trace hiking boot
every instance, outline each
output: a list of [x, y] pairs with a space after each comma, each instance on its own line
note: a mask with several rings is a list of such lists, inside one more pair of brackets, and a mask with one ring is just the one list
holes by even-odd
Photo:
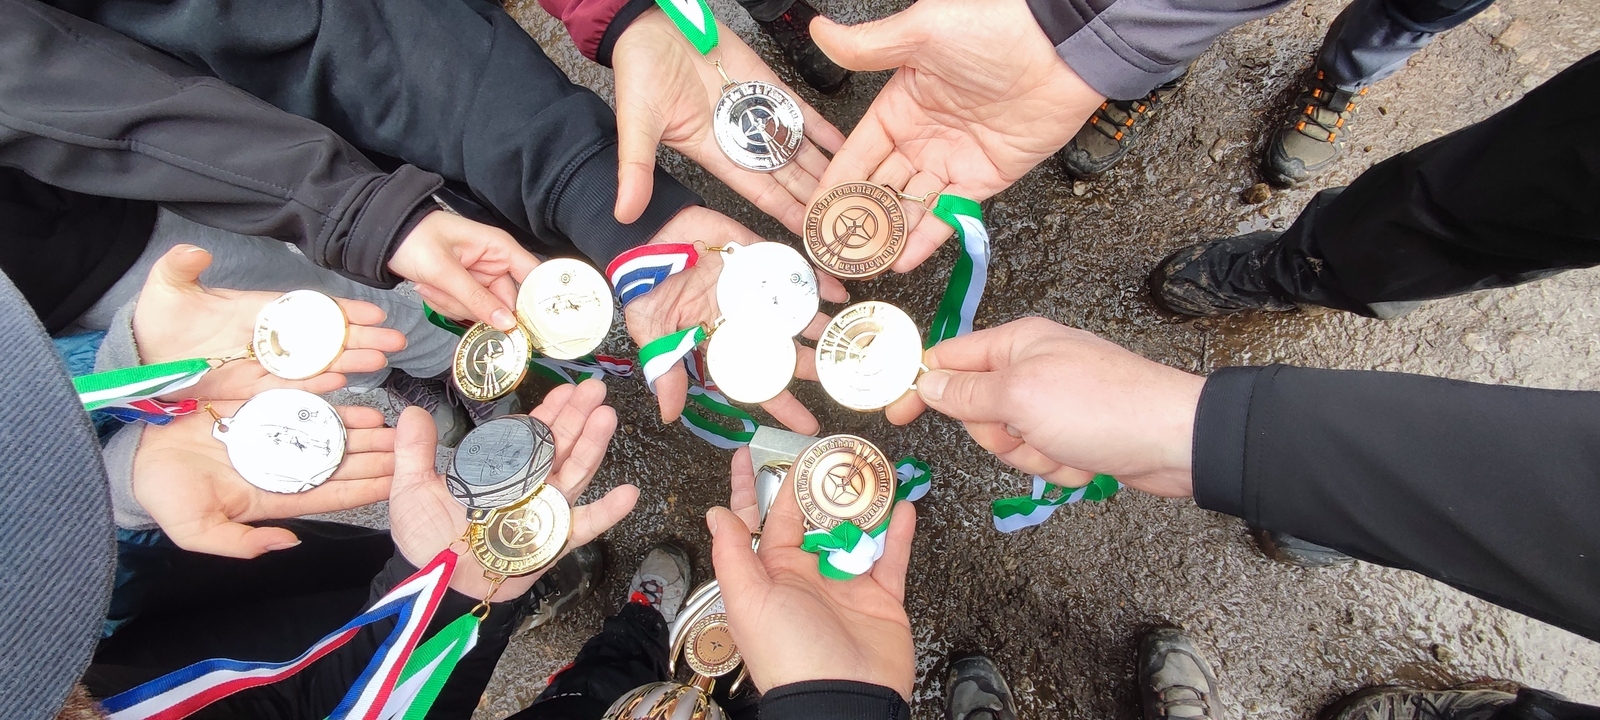
[[1017, 714], [1013, 697], [1006, 681], [992, 661], [981, 655], [961, 657], [950, 664], [947, 686], [946, 716], [948, 720], [1016, 720]]
[[630, 584], [628, 601], [647, 605], [658, 611], [669, 625], [674, 622], [686, 598], [691, 583], [691, 564], [687, 552], [675, 544], [663, 541], [652, 547], [634, 575]]
[[437, 441], [442, 446], [454, 448], [473, 426], [468, 415], [455, 399], [449, 372], [429, 378], [417, 378], [399, 369], [392, 369], [380, 387], [403, 404], [421, 407], [432, 415], [436, 426]]
[[833, 95], [842, 89], [852, 73], [832, 62], [811, 38], [809, 27], [811, 20], [821, 14], [804, 0], [796, 0], [789, 10], [774, 21], [756, 21], [761, 30], [774, 40], [791, 66], [798, 72], [805, 83], [824, 95]]
[[1289, 534], [1251, 527], [1250, 534], [1258, 548], [1266, 557], [1279, 562], [1303, 568], [1323, 568], [1355, 562], [1353, 558], [1335, 549], [1313, 543]]
[[592, 594], [594, 589], [604, 579], [605, 563], [605, 552], [598, 543], [589, 543], [573, 550], [537, 580], [530, 592], [534, 601], [532, 610], [515, 631], [520, 635], [545, 624], [571, 610]]
[[1153, 631], [1141, 640], [1138, 673], [1144, 720], [1220, 720], [1222, 709], [1217, 696], [1216, 681], [1210, 665], [1199, 653], [1191, 639], [1174, 627]]
[[1158, 307], [1170, 313], [1198, 317], [1225, 315], [1249, 310], [1279, 312], [1296, 310], [1295, 303], [1279, 297], [1270, 289], [1265, 277], [1266, 263], [1274, 243], [1281, 234], [1276, 232], [1257, 232], [1184, 247], [1170, 254], [1156, 265], [1148, 277], [1147, 283], [1152, 299]]
[[1357, 108], [1357, 100], [1368, 92], [1368, 88], [1352, 91], [1339, 89], [1328, 80], [1322, 70], [1313, 69], [1306, 79], [1285, 124], [1278, 129], [1267, 147], [1262, 165], [1266, 181], [1283, 186], [1290, 186], [1307, 181], [1331, 167], [1343, 153], [1347, 126]]
[[1075, 179], [1089, 179], [1099, 176], [1125, 157], [1131, 148], [1147, 130], [1163, 104], [1177, 89], [1187, 73], [1156, 88], [1147, 96], [1138, 100], [1120, 101], [1108, 100], [1089, 118], [1071, 141], [1056, 156], [1066, 172]]
[[1515, 695], [1495, 690], [1481, 689], [1458, 689], [1435, 691], [1393, 686], [1383, 686], [1358, 691], [1342, 698], [1326, 708], [1319, 716], [1319, 720], [1390, 720], [1394, 718], [1409, 718], [1413, 720], [1488, 720], [1501, 707], [1515, 700]]

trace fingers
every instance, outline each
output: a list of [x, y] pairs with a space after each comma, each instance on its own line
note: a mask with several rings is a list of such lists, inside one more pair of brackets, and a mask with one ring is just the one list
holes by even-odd
[[[309, 491], [295, 494], [266, 493], [269, 497], [263, 500], [261, 518], [289, 518], [312, 514], [340, 511], [364, 506], [389, 498], [394, 479], [389, 476], [325, 483]], [[438, 476], [429, 474], [435, 481]]]
[[625, 71], [617, 75], [617, 97], [623, 99], [618, 108], [618, 193], [613, 215], [618, 222], [626, 224], [636, 221], [647, 208], [652, 192], [657, 149], [665, 128], [663, 114], [638, 101], [629, 102], [637, 93], [633, 86], [639, 81]]
[[749, 529], [760, 525], [754, 481], [754, 472], [748, 447], [740, 447], [733, 455], [730, 466], [730, 489], [728, 506]]
[[625, 484], [612, 489], [597, 502], [575, 508], [573, 515], [572, 535], [569, 543], [571, 547], [578, 547], [586, 544], [607, 531], [629, 514], [635, 505], [639, 496], [639, 489], [633, 485]]
[[443, 291], [424, 282], [414, 281], [418, 293], [428, 305], [441, 314], [454, 320], [463, 320], [469, 323], [473, 321], [471, 313], [467, 308]]
[[[821, 149], [831, 154], [836, 154], [845, 142], [846, 136], [825, 117], [807, 103], [800, 101], [807, 137], [811, 140]], [[826, 160], [824, 156], [824, 165], [820, 167], [808, 167], [808, 170], [819, 177], [826, 166]]]
[[347, 430], [354, 429], [378, 428], [384, 425], [383, 413], [375, 408], [360, 406], [341, 406], [335, 408]]
[[395, 474], [395, 455], [391, 452], [365, 452], [363, 453], [347, 453], [329, 479], [335, 481], [345, 481], [386, 478]]
[[[776, 397], [759, 405], [776, 420], [792, 431], [805, 435], [815, 435], [820, 429], [820, 424], [808, 409], [787, 391], [783, 391]], [[816, 374], [813, 365], [812, 374]]]
[[816, 369], [816, 354], [814, 349], [797, 343], [797, 359], [795, 377], [815, 382], [819, 380]]
[[[565, 396], [565, 403], [557, 405], [547, 397], [533, 416], [546, 424], [550, 428], [556, 447], [554, 461], [557, 466], [565, 463], [577, 442], [587, 432], [587, 426], [604, 401], [607, 389], [602, 381], [592, 378], [574, 387]], [[610, 435], [609, 429], [601, 444], [609, 441]], [[610, 413], [613, 428], [615, 423], [614, 411]]]
[[665, 424], [676, 422], [681, 415], [687, 401], [688, 379], [687, 373], [681, 361], [656, 380], [655, 390], [661, 415], [661, 421]]
[[903, 66], [926, 39], [915, 14], [906, 11], [878, 20], [851, 26], [840, 25], [820, 15], [812, 20], [810, 28], [813, 39], [829, 58], [842, 67], [858, 71], [888, 70]]
[[869, 177], [890, 155], [894, 148], [894, 141], [888, 134], [877, 112], [875, 104], [854, 128], [830, 163], [819, 184], [819, 192], [836, 185]]
[[407, 344], [404, 333], [396, 329], [360, 324], [352, 324], [347, 334], [345, 342], [345, 352], [361, 349], [390, 353], [404, 350]]
[[1013, 358], [1025, 343], [1038, 338], [1041, 328], [1038, 322], [1026, 318], [997, 327], [981, 330], [940, 342], [924, 353], [924, 364], [931, 369], [982, 371], [1000, 370], [1010, 366]]
[[169, 537], [181, 548], [188, 551], [242, 559], [254, 558], [271, 551], [291, 548], [300, 543], [297, 536], [287, 529], [274, 527], [254, 527], [229, 521], [224, 518], [201, 531], [190, 534], [168, 533]]
[[885, 545], [882, 557], [872, 566], [871, 577], [900, 603], [904, 604], [905, 590], [905, 579], [908, 573], [916, 522], [916, 511], [913, 503], [903, 500], [895, 504], [889, 528], [883, 537]]
[[386, 452], [390, 453], [394, 451], [397, 431], [390, 428], [375, 428], [373, 429], [364, 429], [352, 430], [347, 433], [346, 452], [351, 453]]
[[[370, 302], [334, 297], [335, 301], [340, 307], [350, 325], [357, 326], [378, 327], [386, 318], [386, 313], [378, 306]], [[352, 331], [356, 328], [352, 327]]]
[[177, 288], [190, 287], [198, 287], [200, 275], [211, 264], [212, 256], [208, 251], [193, 245], [179, 244], [169, 249], [152, 267], [146, 283], [160, 283]]
[[893, 271], [899, 273], [910, 272], [934, 254], [953, 233], [951, 226], [930, 213], [924, 212], [914, 226], [907, 240], [905, 249], [892, 266]]
[[917, 379], [917, 393], [927, 406], [958, 420], [973, 422], [1006, 422], [1011, 416], [1011, 401], [1003, 375], [993, 372], [954, 372], [946, 370], [931, 370]]
[[[736, 608], [751, 600], [753, 595], [770, 582], [764, 567], [751, 547], [750, 528], [734, 513], [726, 508], [714, 507], [707, 512], [706, 521], [712, 536], [712, 558], [716, 576], [731, 616], [738, 617], [741, 613]], [[762, 543], [765, 548], [769, 541], [764, 534]]]
[[410, 406], [405, 408], [396, 424], [393, 440], [394, 476], [392, 494], [398, 496], [426, 483], [439, 482], [435, 471], [436, 433], [434, 421], [428, 412], [417, 406]]
[[792, 466], [786, 475], [764, 523], [761, 547], [763, 553], [784, 548], [798, 548], [805, 532], [803, 516], [794, 494], [795, 473]]
[[893, 425], [902, 426], [910, 423], [922, 414], [927, 408], [917, 393], [911, 392], [902, 396], [885, 409], [885, 417]]
[[[850, 299], [850, 294], [840, 280], [823, 272], [816, 273], [819, 296], [822, 300], [832, 303], [847, 303]], [[820, 337], [820, 328], [817, 335]]]
[[567, 497], [573, 503], [585, 491], [604, 458], [617, 424], [616, 412], [610, 407], [601, 406], [589, 415], [580, 435], [572, 444], [572, 448], [553, 482]]
[[426, 279], [428, 284], [454, 300], [467, 312], [467, 316], [489, 323], [498, 330], [509, 331], [515, 327], [514, 317], [508, 305], [480, 283], [452, 257], [440, 258]]
[[1040, 474], [1046, 481], [1056, 485], [1072, 488], [1082, 487], [1092, 481], [1096, 473], [1080, 470], [1066, 466], [1061, 466], [1056, 470], [1050, 473]]
[[337, 356], [329, 371], [341, 373], [366, 373], [378, 371], [387, 366], [387, 357], [383, 351], [366, 349], [359, 349], [351, 350], [347, 349]]

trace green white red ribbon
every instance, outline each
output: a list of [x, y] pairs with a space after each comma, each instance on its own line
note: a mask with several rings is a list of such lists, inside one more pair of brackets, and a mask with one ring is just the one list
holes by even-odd
[[975, 313], [985, 288], [991, 253], [989, 234], [983, 221], [981, 205], [969, 199], [949, 194], [941, 194], [930, 212], [953, 227], [960, 242], [961, 250], [925, 341], [925, 347], [931, 347], [941, 341], [971, 332]]
[[709, 54], [717, 45], [719, 41], [717, 24], [713, 14], [705, 0], [656, 0], [657, 4], [691, 43], [702, 55]]
[[188, 388], [198, 383], [212, 367], [206, 359], [189, 359], [172, 362], [139, 366], [78, 376], [73, 379], [74, 387], [86, 411], [105, 411], [125, 420], [141, 419], [164, 425], [171, 417], [192, 413], [198, 409], [198, 403], [192, 399], [174, 403], [163, 402], [156, 398]]
[[[850, 522], [845, 522], [831, 530], [811, 530], [803, 536], [801, 549], [818, 554], [818, 570], [823, 576], [838, 580], [847, 580], [868, 572], [884, 552], [884, 536], [892, 518], [892, 511], [879, 526], [867, 531]], [[917, 501], [926, 495], [931, 484], [931, 471], [927, 464], [912, 456], [907, 456], [896, 464], [896, 502], [902, 500]]]
[[1082, 501], [1099, 502], [1114, 496], [1123, 485], [1110, 475], [1098, 474], [1086, 485], [1079, 488], [1066, 488], [1052, 484], [1037, 475], [1033, 479], [1033, 487], [1030, 495], [997, 499], [991, 502], [992, 519], [996, 530], [1003, 533], [1010, 533], [1043, 523], [1060, 507]]

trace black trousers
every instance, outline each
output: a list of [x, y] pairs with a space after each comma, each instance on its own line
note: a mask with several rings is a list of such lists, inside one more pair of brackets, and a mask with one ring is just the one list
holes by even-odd
[[1494, 116], [1373, 166], [1348, 187], [1320, 192], [1269, 250], [1264, 265], [1267, 286], [1284, 298], [1379, 317], [1384, 303], [1418, 301], [1522, 283], [1561, 271], [1600, 264], [1600, 132], [1600, 52], [1583, 59]]
[[1517, 698], [1511, 703], [1497, 710], [1490, 720], [1600, 720], [1600, 707], [1576, 703], [1544, 691], [1525, 689], [1518, 693]]

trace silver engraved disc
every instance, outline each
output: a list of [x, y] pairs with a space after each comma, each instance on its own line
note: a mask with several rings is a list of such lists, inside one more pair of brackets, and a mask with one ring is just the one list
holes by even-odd
[[873, 411], [888, 406], [912, 388], [921, 369], [922, 345], [920, 334], [914, 322], [905, 312], [890, 304], [878, 301], [866, 301], [846, 308], [829, 323], [816, 347], [816, 372], [824, 390], [840, 405], [859, 411]]
[[271, 389], [258, 394], [239, 408], [231, 417], [218, 420], [213, 426], [213, 436], [227, 447], [230, 463], [247, 482], [263, 490], [279, 493], [297, 493], [312, 490], [330, 477], [343, 459], [346, 442], [345, 427], [333, 406], [314, 394], [294, 389]]
[[800, 252], [782, 243], [768, 241], [745, 245], [729, 245], [723, 251], [724, 266], [716, 287], [719, 308], [725, 320], [746, 320], [768, 324], [792, 337], [805, 329], [815, 317], [819, 306], [817, 283], [813, 268]]
[[775, 85], [760, 81], [748, 81], [733, 84], [725, 88], [713, 111], [714, 133], [719, 146], [732, 162], [746, 169], [758, 172], [772, 172], [788, 164], [800, 150], [804, 137], [804, 121], [799, 105], [787, 92]]
[[311, 290], [297, 290], [288, 292], [269, 302], [258, 313], [253, 330], [252, 349], [256, 360], [271, 374], [289, 380], [301, 380], [313, 377], [329, 369], [343, 350], [348, 330], [347, 319], [336, 301], [324, 294]]
[[749, 320], [728, 320], [717, 327], [707, 344], [706, 357], [708, 373], [721, 391], [730, 399], [744, 403], [762, 403], [775, 397], [785, 389], [794, 376], [797, 360], [797, 352], [792, 337], [766, 323]]
[[571, 258], [553, 258], [542, 263], [524, 279], [517, 298], [517, 310], [528, 330], [533, 349], [548, 357], [565, 360], [577, 359], [590, 353], [608, 336], [614, 315], [613, 300], [609, 286], [603, 276], [589, 264]]
[[484, 512], [512, 505], [530, 496], [542, 486], [552, 467], [555, 447], [551, 430], [542, 422], [526, 415], [506, 415], [478, 426], [464, 437], [456, 448], [445, 476], [445, 483], [451, 495], [470, 510]]

